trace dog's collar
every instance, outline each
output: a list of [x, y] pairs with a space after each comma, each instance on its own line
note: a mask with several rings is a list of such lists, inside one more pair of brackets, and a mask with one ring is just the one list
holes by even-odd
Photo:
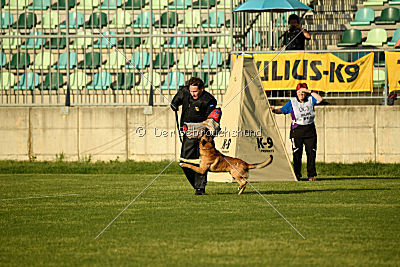
[[199, 149], [206, 150], [210, 150], [215, 148], [201, 148]]

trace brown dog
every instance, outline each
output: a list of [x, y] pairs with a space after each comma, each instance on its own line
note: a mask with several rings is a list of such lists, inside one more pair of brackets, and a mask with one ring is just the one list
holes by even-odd
[[[201, 138], [199, 147], [200, 149], [200, 159], [182, 159], [180, 160], [187, 163], [180, 163], [180, 167], [186, 167], [192, 169], [198, 173], [203, 174], [208, 171], [215, 172], [229, 172], [234, 179], [239, 183], [239, 195], [243, 192], [246, 187], [249, 169], [258, 169], [263, 168], [267, 166], [271, 163], [273, 159], [272, 155], [265, 161], [261, 163], [254, 164], [250, 164], [240, 159], [227, 156], [225, 156], [221, 153], [215, 148], [215, 144], [212, 136], [204, 134]], [[201, 166], [198, 167], [190, 164], [198, 164]]]

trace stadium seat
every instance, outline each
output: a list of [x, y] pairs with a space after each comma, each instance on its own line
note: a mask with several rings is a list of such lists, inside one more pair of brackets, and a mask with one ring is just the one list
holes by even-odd
[[163, 85], [159, 88], [164, 89], [169, 89], [171, 90], [178, 89], [182, 86], [184, 86], [185, 80], [184, 74], [180, 72], [169, 72], [167, 75]]
[[132, 61], [131, 61], [128, 63], [126, 63], [126, 68], [129, 69], [144, 69], [150, 65], [150, 54], [147, 52], [142, 51], [140, 52], [135, 52], [132, 57]]
[[89, 11], [96, 7], [100, 4], [100, 0], [87, 0], [83, 1], [80, 1], [76, 8], [78, 9], [76, 10], [84, 10]]
[[22, 0], [9, 0], [9, 4], [2, 9], [7, 10], [24, 10], [27, 4], [28, 6], [29, 2], [30, 1]]
[[115, 10], [120, 7], [121, 7], [122, 3], [122, 1], [120, 0], [103, 0], [103, 1], [102, 5], [98, 7], [100, 10]]
[[259, 45], [260, 45], [261, 41], [261, 36], [260, 32], [256, 31], [251, 31], [253, 32], [248, 32], [245, 38], [245, 43], [246, 47], [251, 47], [253, 48]]
[[192, 41], [189, 42], [188, 47], [191, 48], [208, 48], [211, 44], [212, 46], [212, 37], [210, 36], [208, 37], [204, 36], [198, 37], [200, 36], [195, 36]]
[[[89, 79], [88, 74], [87, 76], [84, 72], [78, 71], [70, 74], [69, 80], [70, 84], [70, 89], [73, 90], [81, 90], [86, 87], [87, 82], [88, 84]], [[65, 84], [63, 87], [63, 89], [67, 89], [67, 85]]]
[[392, 38], [390, 42], [388, 42], [388, 46], [394, 46], [399, 38], [400, 38], [400, 29], [397, 29], [394, 33]]
[[370, 30], [368, 33], [367, 40], [361, 44], [364, 46], [383, 46], [383, 44], [387, 42], [387, 34], [386, 30], [378, 28], [377, 28]]
[[135, 48], [141, 45], [141, 37], [123, 37], [122, 39], [118, 41], [117, 46], [119, 49], [130, 48]]
[[[64, 49], [66, 46], [66, 38], [64, 37], [62, 38], [50, 38], [50, 39], [49, 43], [46, 43], [45, 46], [46, 49]], [[65, 35], [65, 33], [61, 32], [61, 35]]]
[[87, 28], [101, 28], [107, 26], [108, 21], [107, 16], [107, 14], [103, 12], [99, 12], [101, 13], [92, 13], [90, 16], [89, 20], [85, 24]]
[[[92, 39], [90, 38], [81, 37], [77, 37], [75, 38], [74, 38], [72, 43], [70, 46], [70, 48], [75, 49], [84, 49], [88, 48], [91, 44], [92, 43]], [[86, 32], [82, 31], [80, 31], [76, 34], [79, 36], [80, 35], [88, 35], [92, 34], [88, 31]]]
[[366, 0], [368, 1], [364, 1], [363, 4], [365, 6], [380, 6], [384, 5], [384, 2], [386, 1], [382, 0]]
[[16, 85], [14, 87], [15, 90], [34, 90], [39, 84], [39, 76], [37, 73], [29, 72], [25, 72], [27, 73], [23, 73], [20, 77], [19, 83]]
[[221, 71], [216, 73], [218, 74], [214, 77], [213, 82], [210, 86], [210, 89], [214, 90], [218, 90], [225, 91], [227, 88], [229, 83], [230, 75], [230, 71]]
[[123, 3], [122, 8], [126, 10], [138, 10], [142, 9], [145, 5], [145, 0], [128, 0], [124, 5]]
[[[2, 38], [2, 48], [5, 49], [17, 49], [17, 48], [21, 43], [21, 38]], [[16, 32], [9, 31], [4, 34], [4, 36], [11, 36], [20, 35], [18, 34], [20, 33]]]
[[7, 63], [7, 59], [6, 54], [1, 52], [0, 63], [0, 70], [4, 67], [5, 67]]
[[[232, 14], [233, 23], [234, 27], [241, 27], [242, 22], [242, 18], [244, 15], [245, 25], [246, 25], [250, 23], [250, 20], [249, 13], [244, 13], [244, 14], [241, 12], [236, 12]], [[226, 21], [225, 24], [226, 27], [229, 28], [231, 24], [231, 23], [230, 19], [229, 21]]]
[[391, 0], [390, 2], [389, 0], [389, 5], [400, 5], [400, 0]]
[[[67, 69], [67, 52], [65, 52], [60, 55], [57, 65], [56, 63], [52, 68], [64, 70]], [[77, 65], [77, 54], [74, 52], [70, 52], [70, 66], [69, 64], [70, 69], [74, 69]]]
[[386, 63], [385, 62], [385, 53], [383, 52], [375, 52], [374, 55], [374, 66], [377, 67], [384, 67]]
[[197, 66], [199, 62], [199, 58], [197, 53], [194, 51], [187, 51], [183, 53], [181, 53], [179, 58], [178, 63], [177, 65], [178, 69], [194, 69], [196, 65]]
[[4, 10], [1, 15], [1, 28], [4, 29], [10, 28], [11, 25], [12, 27], [13, 21], [13, 17], [12, 13], [8, 12], [4, 12]]
[[[164, 48], [184, 48], [188, 43], [188, 37], [186, 36], [179, 36], [175, 37], [170, 37], [167, 43], [167, 44], [164, 45]], [[178, 34], [185, 34], [185, 32], [179, 31], [175, 33]]]
[[332, 54], [344, 61], [349, 62], [351, 62], [350, 57], [350, 53], [346, 52], [333, 52]]
[[373, 9], [369, 8], [360, 8], [356, 13], [354, 20], [350, 22], [351, 27], [352, 26], [365, 25], [370, 25], [375, 19], [375, 13]]
[[107, 26], [112, 29], [118, 28], [120, 29], [124, 29], [126, 28], [131, 24], [132, 20], [131, 14], [128, 12], [116, 12], [111, 22], [112, 23]]
[[124, 55], [117, 51], [114, 51], [110, 53], [107, 60], [102, 66], [103, 69], [119, 69], [126, 65], [126, 60], [124, 56]]
[[[65, 0], [61, 0], [57, 2], [52, 5], [51, 8], [53, 10], [65, 10], [66, 2]], [[74, 7], [75, 7], [76, 3], [76, 0], [68, 0], [68, 9], [70, 9]]]
[[201, 18], [200, 11], [196, 10], [190, 10], [186, 12], [185, 12], [183, 24], [179, 24], [178, 27], [179, 28], [188, 28], [190, 29], [199, 27], [201, 23]]
[[210, 11], [207, 21], [204, 23], [202, 23], [202, 27], [205, 28], [221, 28], [225, 22], [225, 15], [224, 11], [212, 11], [211, 13]]
[[30, 67], [33, 69], [44, 70], [48, 69], [47, 70], [51, 68], [51, 66], [55, 63], [54, 56], [53, 54], [47, 51], [45, 51], [36, 55], [35, 57], [33, 66]]
[[228, 9], [229, 11], [231, 3], [230, 0], [220, 0], [217, 5], [217, 8], [220, 9]]
[[116, 33], [114, 32], [103, 32], [102, 34], [107, 37], [102, 37], [98, 38], [97, 42], [93, 45], [93, 48], [101, 48], [105, 49], [107, 48], [111, 48], [117, 44], [117, 37], [110, 37], [106, 35], [116, 35]]
[[352, 53], [352, 60], [349, 61], [352, 62], [353, 62], [371, 53], [372, 52], [358, 52], [354, 51], [356, 52]]
[[[165, 10], [168, 5], [169, 0], [152, 0], [152, 10]], [[150, 6], [148, 6], [144, 9], [150, 9]]]
[[219, 66], [221, 66], [223, 62], [222, 55], [220, 52], [216, 51], [211, 51], [207, 53], [206, 53], [204, 57], [202, 62], [200, 63], [198, 67], [201, 69], [215, 69]]
[[193, 72], [193, 77], [197, 77], [201, 79], [203, 82], [205, 87], [208, 87], [209, 85], [209, 74], [205, 72]]
[[44, 13], [42, 17], [41, 25], [39, 26], [38, 27], [46, 29], [53, 29], [57, 28], [59, 21], [59, 17], [56, 12], [52, 11], [54, 12], [49, 11], [49, 12]]
[[192, 4], [192, 8], [195, 9], [210, 9], [216, 5], [216, 0], [198, 0]]
[[[144, 73], [139, 84], [140, 85], [135, 86], [135, 89], [138, 90], [149, 90], [151, 86], [150, 81], [150, 74], [151, 73], [148, 72]], [[158, 73], [154, 71], [152, 73], [153, 78], [152, 83], [155, 88], [159, 87], [161, 83], [161, 75]], [[155, 89], [154, 87], [153, 89]]]
[[349, 47], [356, 46], [362, 42], [362, 34], [360, 30], [354, 29], [349, 29], [344, 32], [342, 36], [341, 42], [340, 42], [336, 45], [339, 47]]
[[400, 11], [398, 8], [392, 7], [390, 7], [383, 10], [382, 9], [381, 16], [379, 17], [375, 20], [375, 24], [380, 25], [393, 25], [400, 21]]
[[111, 88], [114, 90], [131, 90], [135, 84], [134, 75], [134, 73], [118, 73], [117, 79], [111, 84]]
[[174, 2], [170, 5], [167, 7], [170, 9], [183, 9], [185, 10], [189, 8], [192, 4], [192, 0], [174, 0]]
[[29, 6], [28, 5], [28, 10], [47, 10], [50, 6], [50, 0], [33, 0], [33, 4]]
[[7, 67], [10, 69], [18, 69], [23, 70], [29, 68], [30, 62], [30, 57], [29, 53], [21, 52], [18, 53], [14, 54], [13, 55], [10, 62], [10, 63]]
[[0, 2], [0, 6], [2, 9], [5, 5], [5, 0], [1, 0]]
[[101, 63], [101, 54], [98, 52], [90, 52], [85, 54], [85, 60], [83, 61], [78, 63], [78, 68], [81, 69], [96, 69], [100, 67]]
[[230, 34], [230, 32], [225, 32], [226, 36], [218, 36], [216, 39], [216, 43], [211, 45], [213, 48], [217, 48], [224, 49], [222, 48], [230, 49], [232, 44], [232, 38]]
[[154, 25], [155, 21], [155, 17], [154, 13], [152, 13], [149, 11], [141, 11], [143, 12], [139, 13], [133, 25], [134, 28], [149, 28], [150, 26], [150, 13], [151, 13], [152, 21], [152, 25]]
[[162, 52], [158, 54], [157, 54], [155, 59], [153, 63], [153, 68], [158, 69], [168, 69], [174, 65], [174, 54], [171, 52]]
[[48, 73], [47, 75], [46, 73], [43, 84], [41, 87], [43, 90], [57, 90], [63, 86], [63, 77], [62, 73]]
[[105, 90], [111, 86], [111, 77], [110, 73], [106, 72], [102, 72], [100, 73], [95, 73], [93, 79], [93, 80], [87, 87], [88, 90]]
[[[165, 38], [163, 37], [153, 37], [153, 48], [157, 48], [155, 49], [161, 48], [162, 44], [163, 46], [165, 42]], [[145, 38], [145, 40], [142, 46], [142, 47], [146, 49], [150, 49], [150, 38], [148, 37], [149, 38]], [[154, 31], [153, 34], [160, 34], [162, 33], [158, 31]]]
[[373, 87], [376, 88], [383, 88], [385, 84], [385, 79], [386, 75], [384, 70], [382, 69], [374, 69], [373, 72]]
[[[69, 22], [69, 28], [72, 29], [77, 29], [84, 25], [85, 21], [84, 22], [84, 17], [83, 13], [79, 12], [72, 12], [68, 14]], [[60, 28], [62, 29], [66, 29], [66, 21], [65, 21], [60, 24]]]
[[173, 12], [165, 12], [163, 13], [162, 13], [159, 21], [155, 25], [155, 27], [160, 28], [175, 28], [179, 21], [177, 13]]
[[2, 72], [0, 76], [0, 90], [8, 90], [12, 87], [14, 86], [15, 82], [15, 77], [13, 73], [9, 72]]
[[22, 13], [19, 17], [17, 22], [13, 26], [13, 28], [18, 29], [31, 29], [36, 26], [37, 22], [37, 15], [31, 12], [25, 12], [27, 13]]
[[[45, 42], [45, 38], [28, 38], [25, 43], [26, 44], [21, 45], [21, 48], [24, 49], [40, 49]], [[40, 32], [31, 32], [33, 33], [29, 34], [31, 36], [38, 35], [42, 35], [42, 33]]]

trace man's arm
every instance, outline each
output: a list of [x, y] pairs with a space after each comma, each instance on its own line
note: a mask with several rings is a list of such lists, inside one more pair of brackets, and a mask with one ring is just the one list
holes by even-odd
[[279, 108], [275, 109], [274, 107], [270, 107], [271, 111], [276, 114], [283, 114], [282, 110], [280, 109], [282, 108]]
[[301, 27], [302, 26], [298, 24], [297, 23], [296, 28], [302, 31], [305, 38], [307, 39], [311, 39], [311, 36], [309, 32], [305, 29]]
[[310, 93], [312, 97], [313, 97], [317, 100], [317, 104], [320, 104], [323, 100], [323, 98], [317, 93], [308, 89], [303, 88], [299, 90], [303, 90], [306, 93]]
[[181, 88], [177, 93], [172, 100], [170, 105], [172, 110], [177, 111], [179, 110], [179, 106], [183, 104], [183, 97], [184, 91], [183, 93], [184, 88]]

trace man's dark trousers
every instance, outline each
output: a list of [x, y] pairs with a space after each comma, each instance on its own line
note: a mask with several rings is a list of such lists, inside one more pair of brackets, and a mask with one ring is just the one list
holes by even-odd
[[[187, 138], [186, 134], [183, 137], [183, 141], [181, 151], [181, 158], [190, 159], [199, 159], [200, 157], [199, 148], [199, 144], [200, 140], [195, 138], [191, 139]], [[189, 168], [183, 167], [182, 168], [188, 180], [195, 190], [196, 189], [205, 189], [205, 188], [207, 181], [207, 172], [203, 175], [200, 174], [196, 172]]]

